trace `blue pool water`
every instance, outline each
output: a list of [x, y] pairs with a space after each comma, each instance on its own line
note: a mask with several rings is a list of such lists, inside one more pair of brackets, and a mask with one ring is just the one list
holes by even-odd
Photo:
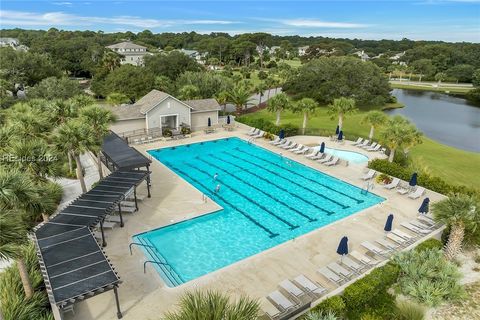
[[[161, 276], [169, 286], [175, 286], [206, 274], [258, 253], [350, 215], [385, 200], [371, 193], [364, 194], [361, 189], [264, 149], [237, 138], [232, 138], [148, 151], [151, 155], [219, 204], [224, 208], [220, 211], [136, 235], [134, 241], [147, 245], [143, 248], [149, 260], [161, 262], [155, 265]], [[218, 183], [221, 187], [218, 193], [213, 192]], [[212, 178], [218, 172], [217, 180]]]
[[356, 152], [338, 149], [334, 149], [326, 147], [325, 150], [326, 153], [331, 154], [340, 158], [341, 159], [348, 161], [351, 163], [360, 164], [367, 163], [369, 159], [368, 157], [360, 153]]

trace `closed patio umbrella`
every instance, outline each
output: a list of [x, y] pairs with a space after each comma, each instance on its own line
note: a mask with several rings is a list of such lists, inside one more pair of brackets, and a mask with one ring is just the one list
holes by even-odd
[[342, 263], [343, 261], [343, 256], [348, 254], [349, 250], [348, 249], [348, 237], [344, 236], [341, 240], [338, 246], [337, 250], [337, 254], [341, 255]]
[[279, 138], [282, 139], [284, 139], [285, 135], [285, 131], [283, 130], [284, 129], [280, 130], [279, 134]]
[[229, 124], [231, 123], [230, 115], [227, 115], [227, 118], [226, 123]]
[[421, 214], [427, 214], [429, 211], [429, 201], [430, 201], [428, 197], [424, 199], [418, 211]]
[[336, 129], [335, 134], [338, 135], [340, 131], [340, 127], [337, 125]]
[[338, 135], [338, 139], [339, 141], [343, 140], [343, 131], [341, 130]]
[[319, 152], [322, 153], [324, 153], [325, 149], [325, 142], [322, 142], [320, 148]]
[[393, 214], [390, 214], [387, 218], [384, 228], [384, 231], [387, 233], [391, 231], [392, 229], [393, 222], [394, 216]]
[[413, 173], [409, 182], [409, 184], [412, 188], [413, 187], [417, 185], [417, 173], [415, 173], [417, 172]]
[[211, 127], [211, 119], [209, 116], [208, 121], [208, 127]]

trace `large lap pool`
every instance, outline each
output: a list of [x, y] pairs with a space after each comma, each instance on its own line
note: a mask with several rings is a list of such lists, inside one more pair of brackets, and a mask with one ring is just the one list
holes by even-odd
[[[136, 235], [134, 241], [143, 244], [143, 250], [149, 260], [157, 261], [155, 267], [168, 286], [176, 286], [241, 260], [355, 213], [385, 200], [371, 193], [364, 194], [361, 189], [264, 149], [237, 138], [230, 138], [148, 151], [151, 155], [223, 207], [223, 210]], [[217, 185], [221, 185], [218, 193], [214, 191]], [[212, 177], [218, 173], [216, 180]]]

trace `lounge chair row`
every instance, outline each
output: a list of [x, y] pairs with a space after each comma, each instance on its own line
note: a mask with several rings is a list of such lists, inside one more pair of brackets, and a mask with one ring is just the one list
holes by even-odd
[[[426, 193], [426, 192], [425, 188], [419, 186], [414, 189], [404, 186], [401, 185], [401, 180], [398, 178], [394, 177], [390, 183], [386, 185], [384, 185], [384, 188], [389, 190], [396, 189], [399, 194], [405, 195], [406, 194], [409, 198], [413, 199], [416, 199], [420, 197]], [[361, 179], [367, 181], [367, 180], [371, 180], [375, 176], [377, 172], [373, 169], [369, 169], [369, 170], [366, 174], [361, 177]]]
[[265, 131], [256, 128], [252, 128], [249, 132], [245, 133], [253, 139], [258, 138], [264, 137]]
[[285, 150], [289, 150], [295, 154], [303, 154], [307, 158], [318, 162], [323, 164], [327, 166], [332, 166], [336, 165], [340, 162], [339, 158], [330, 154], [320, 152], [318, 147], [314, 148], [299, 144], [292, 140], [286, 139], [281, 139], [277, 138], [269, 143]]
[[360, 137], [351, 145], [361, 148], [370, 152], [374, 152], [379, 151], [384, 152], [386, 148], [382, 148], [382, 146], [376, 142], [371, 141], [367, 139], [364, 139]]

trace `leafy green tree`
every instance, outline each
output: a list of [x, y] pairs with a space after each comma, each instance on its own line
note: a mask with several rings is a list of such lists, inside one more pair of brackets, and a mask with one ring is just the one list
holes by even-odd
[[384, 112], [376, 110], [372, 110], [366, 114], [365, 115], [362, 120], [362, 123], [370, 125], [370, 129], [369, 138], [371, 141], [373, 138], [375, 129], [380, 127], [384, 125], [387, 122], [388, 118], [386, 114]]
[[476, 69], [472, 76], [472, 84], [477, 87], [480, 87], [480, 69]]
[[440, 72], [435, 75], [435, 80], [439, 82], [437, 83], [440, 83], [446, 79], [447, 75], [447, 74], [443, 72]]
[[390, 87], [387, 78], [379, 67], [370, 62], [363, 62], [359, 59], [352, 57], [320, 57], [322, 58], [312, 60], [298, 69], [298, 72], [283, 85], [283, 91], [298, 98], [308, 97], [313, 99], [321, 104], [332, 103], [334, 99], [342, 97], [350, 98], [354, 98], [357, 104], [361, 106], [368, 105], [383, 105], [390, 97]]
[[307, 123], [309, 116], [313, 115], [317, 109], [319, 107], [317, 102], [314, 100], [310, 98], [304, 98], [293, 104], [291, 108], [294, 113], [298, 113], [303, 114], [302, 134], [305, 134]]
[[419, 74], [419, 79], [420, 83], [422, 81], [422, 77], [425, 76], [431, 77], [435, 73], [436, 69], [431, 60], [429, 59], [418, 59], [420, 60], [413, 61], [411, 65], [411, 66], [414, 71], [415, 72]]
[[81, 90], [77, 81], [71, 80], [67, 78], [62, 78], [50, 77], [44, 79], [39, 83], [32, 88], [27, 91], [27, 96], [33, 98], [40, 98], [49, 100], [56, 99], [67, 99], [76, 95], [81, 94]]
[[215, 97], [215, 98], [219, 104], [223, 106], [223, 114], [227, 113], [226, 112], [226, 104], [228, 103], [229, 97], [228, 92], [226, 91], [220, 91]]
[[280, 123], [280, 120], [281, 112], [291, 108], [291, 102], [287, 95], [284, 93], [280, 93], [268, 100], [267, 105], [267, 111], [276, 113], [276, 123], [277, 127]]
[[417, 144], [422, 143], [422, 135], [413, 124], [411, 124], [409, 120], [399, 115], [396, 115], [388, 120], [381, 133], [382, 141], [390, 150], [389, 158], [389, 162], [393, 162], [396, 150], [401, 147], [405, 148], [409, 148]]
[[333, 119], [338, 116], [338, 125], [341, 131], [343, 128], [343, 122], [347, 114], [352, 114], [358, 111], [356, 107], [355, 100], [350, 98], [340, 97], [342, 98], [334, 99], [333, 103], [329, 105], [328, 113], [331, 117], [333, 121]]
[[476, 233], [480, 227], [480, 218], [479, 203], [474, 197], [462, 194], [455, 194], [444, 200], [434, 203], [432, 207], [432, 212], [435, 220], [444, 223], [450, 227], [449, 237], [444, 249], [444, 255], [449, 260], [454, 260], [462, 248], [466, 232], [472, 234]]
[[107, 103], [116, 106], [130, 102], [130, 99], [126, 95], [121, 93], [117, 93], [113, 92], [108, 95], [106, 99]]
[[447, 70], [447, 75], [454, 78], [458, 81], [463, 82], [472, 82], [473, 75], [475, 71], [475, 70], [474, 66], [466, 64], [460, 64], [452, 67]]
[[121, 65], [121, 56], [116, 53], [112, 51], [108, 51], [106, 52], [105, 52], [102, 58], [102, 63], [104, 68], [105, 68], [110, 72]]
[[198, 93], [195, 95], [200, 98], [212, 98], [217, 94], [222, 91], [227, 91], [231, 89], [234, 85], [233, 80], [218, 73], [214, 72], [195, 72], [187, 71], [178, 77], [174, 84], [178, 88], [188, 85], [192, 85], [198, 88]]
[[198, 99], [199, 97], [199, 88], [193, 85], [184, 85], [184, 86], [180, 88], [178, 94], [179, 94], [179, 98], [183, 100], [189, 100]]
[[97, 167], [99, 174], [100, 179], [103, 179], [103, 174], [101, 158], [101, 151], [104, 137], [109, 133], [109, 126], [116, 121], [114, 114], [110, 111], [104, 108], [93, 105], [81, 109], [80, 113], [80, 117], [83, 118], [86, 124], [91, 127], [91, 130], [93, 138], [91, 149], [97, 156]]
[[199, 71], [203, 68], [195, 60], [180, 52], [176, 51], [173, 51], [168, 54], [162, 55], [145, 56], [144, 60], [145, 62], [145, 67], [148, 71], [156, 76], [165, 76], [173, 80], [174, 80], [183, 73], [187, 71]]
[[68, 99], [68, 103], [72, 104], [74, 109], [79, 110], [79, 109], [93, 105], [96, 103], [96, 100], [92, 97], [86, 94], [80, 94], [72, 97]]
[[264, 92], [268, 89], [264, 82], [259, 82], [254, 88], [254, 94], [255, 92], [258, 96], [259, 94], [259, 101], [258, 105], [261, 105], [262, 103], [262, 97], [264, 96]]
[[56, 144], [60, 150], [66, 153], [70, 153], [76, 164], [76, 172], [77, 178], [80, 182], [83, 193], [87, 191], [83, 173], [83, 167], [80, 159], [80, 155], [88, 151], [89, 149], [94, 148], [95, 144], [94, 136], [90, 126], [80, 119], [71, 119], [58, 127], [55, 133], [55, 138]]
[[114, 92], [117, 93], [121, 93], [127, 95], [132, 102], [133, 102], [145, 95], [154, 88], [155, 80], [154, 76], [143, 68], [127, 64], [114, 69], [105, 79], [105, 86], [107, 95]]
[[251, 94], [249, 90], [248, 90], [243, 86], [240, 85], [233, 88], [229, 91], [228, 92], [228, 102], [229, 102], [235, 105], [236, 110], [236, 114], [239, 115], [241, 114], [243, 108], [248, 106], [252, 104], [252, 99], [250, 96]]
[[173, 83], [171, 79], [165, 76], [155, 76], [154, 88], [163, 92], [173, 95], [175, 94], [175, 83]]
[[258, 318], [260, 311], [259, 303], [255, 300], [243, 296], [237, 301], [233, 301], [227, 296], [215, 291], [208, 291], [204, 292], [200, 291], [195, 291], [193, 292], [187, 292], [180, 300], [178, 311], [173, 313], [167, 313], [166, 320], [190, 320], [194, 319], [225, 320], [255, 320]]

